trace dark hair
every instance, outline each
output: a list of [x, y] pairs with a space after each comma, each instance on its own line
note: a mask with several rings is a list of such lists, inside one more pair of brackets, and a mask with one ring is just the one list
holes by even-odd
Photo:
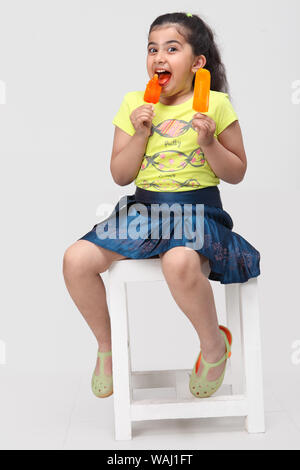
[[[224, 92], [229, 94], [229, 87], [226, 76], [226, 72], [224, 64], [222, 63], [220, 53], [214, 39], [214, 34], [211, 28], [198, 16], [194, 14], [190, 16], [183, 12], [177, 12], [173, 13], [168, 13], [157, 17], [151, 25], [149, 30], [148, 37], [153, 29], [156, 27], [168, 24], [173, 25], [191, 46], [195, 56], [204, 55], [206, 58], [206, 63], [204, 67], [210, 71], [211, 75], [211, 90]], [[194, 89], [195, 76], [192, 83]]]

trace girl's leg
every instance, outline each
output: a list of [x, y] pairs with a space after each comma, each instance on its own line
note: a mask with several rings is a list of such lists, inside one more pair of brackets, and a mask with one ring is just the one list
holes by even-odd
[[[212, 288], [208, 279], [203, 273], [202, 268], [203, 264], [207, 259], [191, 248], [179, 246], [181, 247], [175, 247], [160, 255], [164, 276], [174, 299], [177, 304], [190, 320], [197, 332], [201, 345], [202, 355], [207, 362], [216, 362], [221, 359], [226, 351], [226, 347], [224, 339], [219, 329], [217, 315]], [[225, 366], [225, 360], [221, 365], [210, 369], [206, 379], [210, 381], [217, 379], [223, 371]], [[200, 361], [200, 366], [196, 375], [201, 375], [203, 367]]]
[[[111, 350], [111, 328], [104, 283], [99, 273], [106, 271], [112, 262], [116, 260], [126, 259], [124, 256], [117, 253], [98, 246], [87, 240], [78, 240], [65, 250], [63, 261], [63, 274], [66, 286], [72, 299], [83, 316], [94, 334], [98, 344], [98, 351], [104, 352]], [[112, 358], [109, 356], [105, 358], [104, 369], [106, 374], [112, 374]], [[98, 356], [95, 372], [98, 376], [100, 372], [100, 360]]]

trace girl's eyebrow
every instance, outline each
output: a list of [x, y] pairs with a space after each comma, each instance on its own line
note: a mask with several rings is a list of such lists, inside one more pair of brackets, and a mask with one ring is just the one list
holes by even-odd
[[[175, 40], [168, 40], [170, 41], [167, 41], [163, 44], [175, 43], [179, 43], [177, 44], [182, 45], [179, 41]], [[153, 42], [149, 42], [148, 45], [149, 48], [149, 45], [157, 45], [157, 43]]]

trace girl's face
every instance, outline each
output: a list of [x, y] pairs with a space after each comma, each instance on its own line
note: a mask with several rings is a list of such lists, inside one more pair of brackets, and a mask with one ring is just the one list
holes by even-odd
[[149, 37], [147, 57], [147, 70], [150, 78], [152, 78], [158, 69], [165, 69], [171, 73], [170, 79], [166, 84], [162, 84], [160, 102], [164, 104], [178, 104], [184, 101], [193, 94], [192, 83], [194, 75], [197, 70], [205, 65], [206, 59], [204, 55], [198, 56], [194, 56], [191, 45], [185, 41], [184, 37], [171, 25], [167, 25], [155, 29], [150, 33]]

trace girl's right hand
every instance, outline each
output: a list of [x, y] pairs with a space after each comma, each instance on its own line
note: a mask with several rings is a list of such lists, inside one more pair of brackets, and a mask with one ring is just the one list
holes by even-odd
[[155, 114], [153, 105], [149, 103], [141, 106], [133, 110], [130, 116], [130, 119], [137, 133], [146, 136], [144, 137], [149, 137], [151, 133], [152, 124], [152, 120]]

